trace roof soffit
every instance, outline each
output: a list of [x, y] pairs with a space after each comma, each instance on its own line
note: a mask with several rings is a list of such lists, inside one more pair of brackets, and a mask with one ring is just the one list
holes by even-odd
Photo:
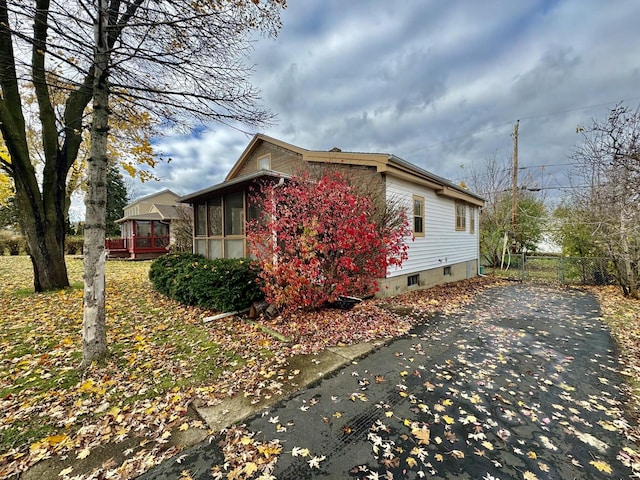
[[318, 163], [327, 163], [364, 166], [371, 166], [376, 168], [378, 172], [384, 170], [388, 160], [388, 155], [384, 154], [368, 153], [339, 152], [323, 151], [306, 151], [302, 157], [304, 161]]

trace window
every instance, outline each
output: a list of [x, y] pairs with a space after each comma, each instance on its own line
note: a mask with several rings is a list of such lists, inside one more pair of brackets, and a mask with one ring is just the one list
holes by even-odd
[[138, 248], [151, 248], [151, 221], [136, 220], [135, 247]]
[[[195, 204], [195, 227], [194, 252], [202, 254], [210, 258], [232, 258], [243, 257], [245, 253], [245, 192], [241, 191], [211, 198], [205, 203]], [[255, 206], [252, 214], [257, 215]], [[248, 211], [247, 216], [252, 213]]]
[[247, 205], [246, 213], [247, 217], [247, 222], [259, 219], [261, 212], [260, 204], [255, 202], [256, 201], [251, 201], [251, 197], [248, 195], [246, 199]]
[[407, 278], [407, 285], [408, 287], [419, 284], [419, 274], [415, 274], [413, 275], [409, 275]]
[[218, 236], [222, 235], [222, 221], [223, 217], [222, 206], [222, 197], [216, 197], [208, 202], [207, 206], [208, 210], [208, 236]]
[[209, 258], [222, 258], [222, 239], [208, 239], [208, 254]]
[[257, 160], [257, 166], [258, 170], [266, 170], [270, 169], [270, 162], [271, 158], [269, 154], [261, 156]]
[[139, 220], [137, 221], [136, 222], [136, 236], [139, 237], [151, 237], [151, 221], [145, 220]]
[[153, 224], [153, 231], [154, 229], [153, 236], [156, 237], [169, 237], [169, 224], [161, 221], [154, 221]]
[[470, 234], [474, 234], [475, 232], [475, 215], [476, 209], [472, 207], [469, 210], [469, 230]]
[[455, 230], [462, 231], [466, 230], [466, 204], [456, 202], [455, 207], [456, 214], [455, 223]]
[[140, 249], [149, 248], [158, 248], [167, 247], [169, 244], [169, 225], [161, 221], [153, 220], [135, 220], [135, 247]]
[[200, 236], [206, 236], [207, 229], [206, 228], [206, 204], [202, 203], [203, 204], [197, 204], [195, 210], [195, 235], [199, 237]]
[[244, 241], [240, 239], [241, 240], [225, 240], [224, 245], [224, 258], [240, 258], [244, 256]]
[[443, 275], [446, 276], [451, 276], [451, 266], [445, 266], [443, 269]]
[[196, 239], [194, 245], [194, 253], [199, 254], [205, 256], [206, 254], [206, 240], [202, 239]]
[[244, 232], [244, 215], [243, 208], [244, 210], [243, 192], [238, 192], [225, 196], [224, 201], [224, 236], [235, 235], [242, 235]]
[[169, 238], [170, 234], [169, 229], [169, 224], [161, 221], [153, 221], [153, 246], [157, 248], [165, 247], [165, 248], [169, 246]]
[[424, 197], [413, 195], [413, 231], [415, 236], [424, 236]]

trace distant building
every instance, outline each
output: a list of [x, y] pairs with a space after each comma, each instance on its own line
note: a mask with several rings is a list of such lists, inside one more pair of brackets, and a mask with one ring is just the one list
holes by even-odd
[[174, 241], [171, 226], [171, 222], [179, 219], [177, 200], [181, 197], [170, 190], [166, 189], [159, 192], [139, 198], [125, 207], [123, 217], [117, 221], [121, 229], [121, 238], [106, 240], [106, 247], [109, 252], [109, 257], [116, 258], [149, 259], [157, 257], [168, 252], [169, 247]]

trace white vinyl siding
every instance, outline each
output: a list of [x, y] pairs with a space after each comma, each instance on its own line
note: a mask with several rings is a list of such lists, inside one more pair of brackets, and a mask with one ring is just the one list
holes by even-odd
[[456, 230], [455, 213], [455, 200], [437, 195], [434, 190], [413, 184], [404, 180], [386, 177], [387, 199], [402, 201], [406, 205], [408, 217], [413, 221], [412, 210], [414, 196], [424, 197], [425, 201], [424, 210], [424, 236], [408, 240], [408, 258], [399, 269], [395, 268], [390, 269], [387, 276], [392, 277], [404, 274], [409, 274], [435, 268], [442, 268], [446, 266], [477, 259], [478, 247], [477, 228], [474, 234], [461, 235]]

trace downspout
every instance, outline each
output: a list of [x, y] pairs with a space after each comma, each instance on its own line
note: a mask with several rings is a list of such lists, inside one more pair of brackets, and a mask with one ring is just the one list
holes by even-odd
[[481, 216], [480, 213], [481, 209], [476, 209], [478, 210], [478, 214], [477, 223], [478, 227], [476, 230], [477, 242], [476, 240], [477, 246], [477, 273], [479, 277], [486, 277], [486, 275], [482, 274], [481, 271], [481, 263], [480, 240], [480, 231], [481, 227], [480, 220]]

